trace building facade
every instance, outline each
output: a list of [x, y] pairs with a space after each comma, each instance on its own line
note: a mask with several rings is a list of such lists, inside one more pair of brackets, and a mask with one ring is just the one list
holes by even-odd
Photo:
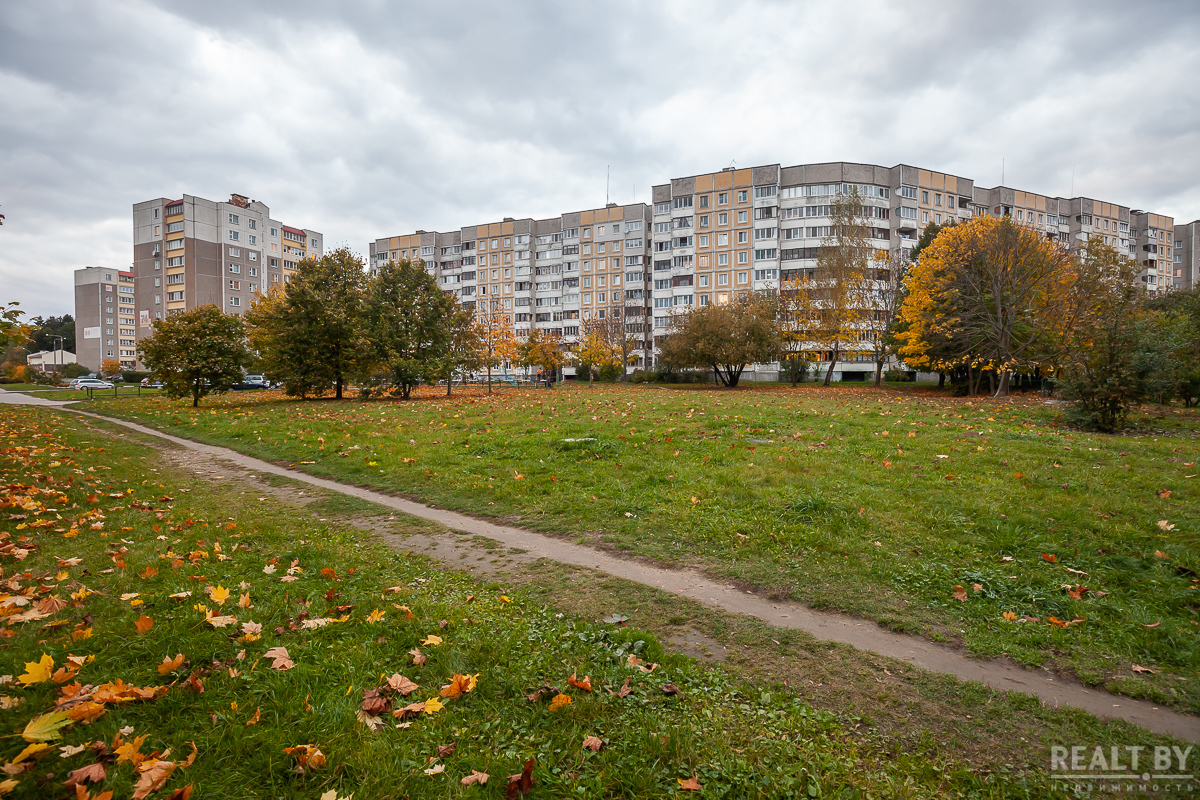
[[289, 226], [273, 218], [267, 205], [235, 193], [225, 203], [188, 195], [176, 200], [161, 198], [133, 205], [134, 257], [132, 271], [137, 311], [136, 340], [152, 335], [152, 321], [209, 303], [237, 316], [250, 306], [256, 293], [288, 281], [302, 259], [323, 255], [323, 236], [316, 231]]
[[85, 267], [74, 272], [76, 336], [76, 362], [93, 371], [98, 371], [104, 360], [117, 360], [123, 368], [134, 369], [136, 364], [137, 312], [134, 272], [101, 267]]
[[549, 219], [506, 218], [499, 222], [465, 226], [456, 231], [443, 233], [423, 231], [378, 239], [368, 245], [371, 269], [387, 260], [421, 260], [443, 289], [454, 294], [461, 304], [481, 314], [496, 312], [507, 318], [519, 339], [536, 329], [561, 337], [565, 345], [578, 341], [589, 321], [618, 321], [643, 346], [633, 354], [644, 367], [651, 342], [648, 320], [649, 302], [650, 208], [641, 203], [629, 205], [608, 204], [604, 207], [566, 213]]
[[1171, 262], [1173, 288], [1183, 290], [1188, 290], [1200, 285], [1200, 220], [1175, 226], [1173, 232], [1173, 251]]
[[[1169, 217], [1087, 197], [1054, 197], [1005, 186], [980, 187], [970, 178], [904, 164], [888, 167], [847, 161], [789, 166], [773, 164], [681, 177], [652, 187], [652, 205], [611, 206], [545, 220], [515, 219], [443, 233], [423, 232], [378, 239], [370, 245], [371, 265], [387, 258], [422, 259], [442, 286], [475, 308], [511, 311], [519, 336], [537, 327], [561, 333], [568, 344], [579, 332], [579, 322], [620, 313], [629, 332], [645, 339], [638, 366], [653, 365], [654, 335], [666, 334], [672, 314], [689, 308], [730, 302], [737, 292], [777, 290], [781, 281], [813, 275], [820, 246], [830, 236], [834, 198], [855, 188], [870, 214], [871, 245], [890, 254], [907, 253], [927, 225], [964, 221], [975, 216], [1007, 216], [1073, 248], [1096, 236], [1141, 265], [1140, 280], [1150, 292], [1191, 287], [1200, 277], [1200, 221], [1177, 227]], [[862, 379], [875, 368], [866, 357], [840, 360], [834, 379]], [[763, 365], [757, 375], [770, 380], [777, 365]], [[819, 363], [827, 354], [813, 353]]]

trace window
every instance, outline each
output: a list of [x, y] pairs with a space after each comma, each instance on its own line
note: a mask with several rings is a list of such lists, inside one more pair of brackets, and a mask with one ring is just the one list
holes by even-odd
[[231, 229], [228, 233], [229, 240], [234, 241], [239, 241], [239, 232]]
[[705, 214], [698, 217], [698, 227], [703, 228], [709, 227], [710, 215]]
[[728, 205], [729, 201], [729, 192], [718, 193], [717, 199], [718, 205]]
[[922, 211], [922, 223], [928, 223], [930, 220], [930, 213], [927, 211]]
[[633, 221], [627, 221], [625, 224], [625, 231], [627, 232], [641, 230], [644, 223], [640, 220], [635, 220]]
[[718, 214], [718, 224], [723, 226], [729, 224], [729, 215], [726, 211]]
[[899, 218], [917, 220], [917, 209], [914, 208], [901, 206], [898, 210]]
[[169, 222], [166, 227], [167, 233], [182, 232], [184, 228], [184, 224], [183, 221]]
[[737, 272], [737, 284], [740, 285], [747, 284], [749, 281], [749, 272]]
[[171, 250], [184, 249], [184, 239], [177, 239], [175, 240], [168, 240], [166, 243], [166, 248], [169, 252]]
[[709, 275], [700, 275], [699, 278], [698, 285], [703, 288], [708, 287], [710, 279]]
[[240, 281], [229, 280], [229, 290], [240, 290], [241, 286], [240, 285]]
[[176, 257], [171, 257], [167, 259], [167, 267], [175, 267], [184, 265], [184, 256], [178, 256]]
[[740, 231], [737, 231], [737, 244], [745, 244], [748, 240], [748, 232], [744, 230]]
[[237, 225], [240, 223], [239, 216], [235, 214], [231, 213], [228, 216], [228, 220], [230, 225]]
[[746, 223], [748, 220], [748, 211], [737, 211], [737, 221], [740, 225], [740, 223]]
[[768, 248], [766, 249], [756, 249], [754, 252], [754, 256], [755, 260], [774, 259], [777, 255], [777, 250], [774, 248]]
[[247, 223], [249, 228], [249, 229], [253, 230], [256, 229], [256, 220], [252, 219], [248, 219]]
[[173, 285], [182, 285], [185, 280], [184, 274], [166, 275], [166, 283], [168, 286]]
[[729, 262], [729, 253], [719, 253], [717, 256], [717, 266], [728, 266]]
[[755, 240], [770, 239], [776, 238], [778, 229], [774, 227], [769, 228], [758, 228], [754, 229], [754, 236]]
[[777, 193], [777, 187], [773, 185], [769, 186], [756, 186], [754, 189], [754, 195], [756, 199], [771, 197], [775, 197]]
[[155, 220], [160, 218], [160, 209], [156, 208], [155, 207], [154, 212], [153, 216]]
[[778, 206], [767, 206], [754, 209], [754, 220], [770, 219], [777, 218], [779, 209]]
[[253, 245], [257, 244], [257, 239], [256, 235], [251, 234], [250, 236], [249, 234], [249, 244]]
[[241, 256], [240, 249], [241, 248], [231, 247], [228, 250], [228, 255], [231, 257], [237, 257]]
[[241, 305], [241, 297], [229, 297], [229, 305], [236, 307]]
[[701, 247], [708, 247], [710, 238], [709, 235], [700, 235], [698, 238], [698, 245]]
[[754, 280], [758, 281], [765, 280], [774, 280], [778, 278], [778, 269], [762, 269], [754, 271]]
[[236, 264], [228, 264], [228, 271], [232, 274], [240, 274], [240, 265]]
[[176, 301], [180, 301], [184, 300], [184, 291], [178, 291], [174, 292], [167, 292], [167, 301], [170, 302]]
[[749, 252], [744, 250], [737, 253], [737, 264], [745, 264], [749, 262]]
[[743, 203], [748, 202], [748, 190], [737, 190], [737, 203]]
[[654, 214], [664, 214], [670, 212], [671, 204], [668, 202], [654, 204]]
[[942, 206], [942, 193], [934, 193], [934, 205], [938, 207]]
[[669, 222], [654, 223], [654, 233], [669, 233], [672, 229], [672, 224]]
[[929, 204], [929, 192], [925, 190], [921, 190], [921, 202], [925, 204]]
[[693, 205], [693, 199], [691, 195], [687, 196], [677, 197], [673, 199], [673, 206], [675, 209], [686, 208], [691, 208]]
[[710, 195], [702, 195], [698, 197], [697, 206], [699, 208], [709, 208]]

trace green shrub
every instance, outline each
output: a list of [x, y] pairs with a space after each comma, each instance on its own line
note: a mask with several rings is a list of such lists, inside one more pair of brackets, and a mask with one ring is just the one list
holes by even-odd
[[889, 369], [886, 373], [885, 380], [891, 382], [908, 382], [912, 380], [912, 378], [908, 372], [897, 369]]

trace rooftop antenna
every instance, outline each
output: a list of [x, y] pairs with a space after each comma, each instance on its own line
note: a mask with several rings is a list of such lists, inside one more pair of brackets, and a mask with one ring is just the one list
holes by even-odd
[[736, 159], [732, 159], [730, 163], [729, 168], [734, 168], [736, 165]]

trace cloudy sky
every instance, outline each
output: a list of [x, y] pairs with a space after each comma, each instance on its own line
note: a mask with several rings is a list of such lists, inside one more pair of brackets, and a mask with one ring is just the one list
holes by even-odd
[[512, 216], [548, 216], [604, 203], [608, 169], [613, 202], [648, 201], [651, 184], [727, 166], [841, 160], [924, 166], [973, 178], [982, 186], [1005, 184], [1048, 194], [1090, 196], [1193, 220], [1200, 215], [1200, 5], [1194, 2], [735, 2], [309, 2], [1, 0], [0, 10], [0, 244], [0, 303], [18, 299], [30, 315], [73, 312], [72, 270], [88, 264], [127, 268], [131, 260], [131, 203], [189, 193], [220, 201], [234, 191], [265, 201], [279, 220], [324, 232], [327, 246], [344, 243], [361, 252], [377, 236], [454, 227]]

